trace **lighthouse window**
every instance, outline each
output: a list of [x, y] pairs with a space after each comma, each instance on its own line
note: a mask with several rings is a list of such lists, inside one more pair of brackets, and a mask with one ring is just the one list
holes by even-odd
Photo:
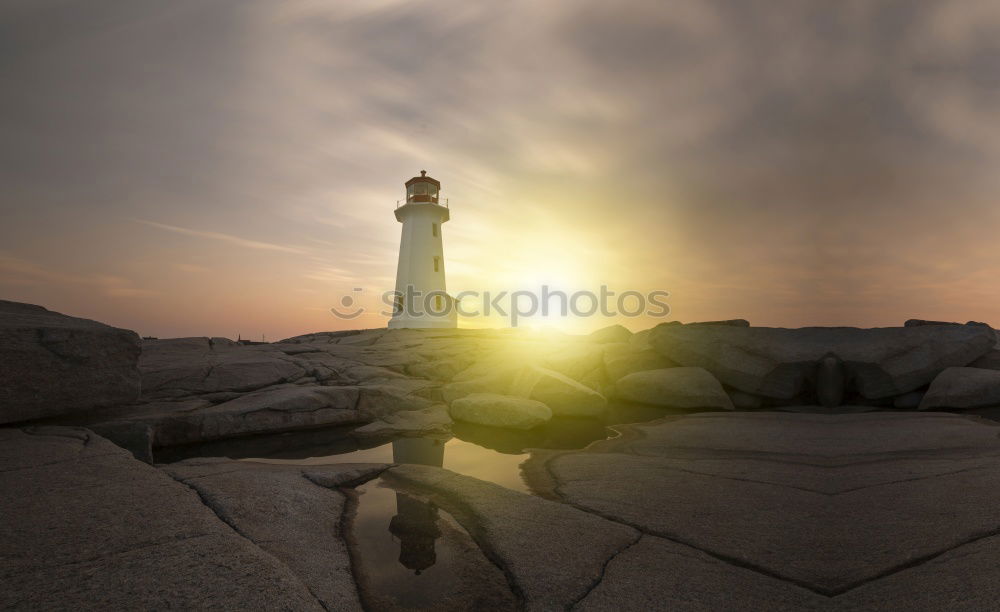
[[438, 234], [438, 224], [434, 223], [432, 223], [432, 236], [437, 238]]
[[439, 257], [435, 256], [433, 259], [434, 265], [434, 271], [437, 272], [439, 271], [439, 261], [440, 261]]
[[407, 188], [407, 200], [412, 199], [412, 198], [414, 194], [414, 186], [410, 184]]
[[415, 193], [418, 195], [426, 195], [427, 191], [427, 183], [416, 183], [415, 186]]

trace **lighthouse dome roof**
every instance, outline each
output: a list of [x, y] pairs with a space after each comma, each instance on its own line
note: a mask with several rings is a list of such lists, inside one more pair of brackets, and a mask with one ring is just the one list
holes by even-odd
[[406, 181], [405, 186], [409, 186], [414, 183], [423, 182], [429, 183], [440, 187], [440, 182], [433, 178], [426, 175], [426, 171], [420, 170], [421, 174]]

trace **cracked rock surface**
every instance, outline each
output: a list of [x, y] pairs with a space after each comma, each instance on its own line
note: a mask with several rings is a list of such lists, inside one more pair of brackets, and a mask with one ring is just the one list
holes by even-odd
[[378, 593], [361, 595], [367, 578], [359, 566], [353, 524], [360, 486], [384, 486], [448, 513], [459, 531], [446, 533], [439, 550], [454, 547], [466, 561], [457, 582], [475, 602], [474, 585], [489, 585], [488, 595], [501, 608], [607, 610], [892, 610], [991, 609], [1000, 593], [1000, 428], [993, 422], [954, 414], [887, 412], [837, 415], [726, 412], [693, 414], [620, 428], [621, 435], [577, 451], [536, 451], [523, 468], [535, 495], [527, 495], [434, 466], [373, 464], [277, 465], [219, 459], [192, 459], [153, 468], [84, 428], [53, 427], [0, 430], [0, 509], [4, 518], [0, 540], [0, 605], [4, 607], [290, 609], [380, 609]]
[[84, 429], [55, 427], [25, 430], [0, 428], [0, 576], [4, 585], [0, 592], [0, 609], [173, 609], [323, 610], [300, 578], [277, 558], [227, 525], [190, 489], [156, 468], [137, 461], [126, 451]]
[[[622, 437], [594, 444], [583, 452], [534, 454], [527, 467], [528, 479], [540, 492], [580, 510], [641, 531], [643, 538], [608, 564], [604, 580], [580, 605], [600, 609], [613, 603], [634, 610], [658, 602], [727, 608], [727, 595], [753, 609], [943, 609], [964, 600], [967, 609], [989, 608], [997, 595], [995, 559], [1000, 553], [1000, 429], [991, 422], [950, 414], [876, 413], [820, 416], [777, 413], [711, 414], [694, 415], [625, 428]], [[717, 591], [691, 595], [699, 584], [719, 584]], [[684, 567], [684, 580], [670, 572], [670, 567]], [[731, 573], [723, 579], [718, 563]]]

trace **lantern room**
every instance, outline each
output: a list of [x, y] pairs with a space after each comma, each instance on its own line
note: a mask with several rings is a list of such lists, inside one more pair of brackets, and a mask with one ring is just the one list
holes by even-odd
[[421, 170], [420, 176], [412, 178], [405, 183], [407, 192], [406, 203], [412, 203], [424, 202], [437, 204], [439, 200], [440, 182], [426, 175], [426, 171]]

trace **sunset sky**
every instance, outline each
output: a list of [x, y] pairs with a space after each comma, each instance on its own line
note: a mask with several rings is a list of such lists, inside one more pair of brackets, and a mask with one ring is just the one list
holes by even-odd
[[[442, 182], [452, 219], [443, 227], [449, 291], [535, 289], [543, 282], [568, 291], [597, 288], [669, 291], [673, 317], [684, 321], [744, 317], [758, 325], [898, 325], [910, 317], [1000, 323], [1000, 3], [993, 0], [823, 0], [615, 2], [597, 1], [404, 2], [381, 0], [5, 0], [0, 6], [0, 296], [162, 337], [196, 335], [279, 338], [313, 331], [385, 325], [378, 315], [340, 322], [327, 311], [356, 286], [371, 300], [393, 286], [400, 228], [392, 213], [406, 180], [423, 168]], [[608, 320], [546, 322], [575, 332], [596, 329]], [[621, 320], [636, 330], [657, 320]]]

